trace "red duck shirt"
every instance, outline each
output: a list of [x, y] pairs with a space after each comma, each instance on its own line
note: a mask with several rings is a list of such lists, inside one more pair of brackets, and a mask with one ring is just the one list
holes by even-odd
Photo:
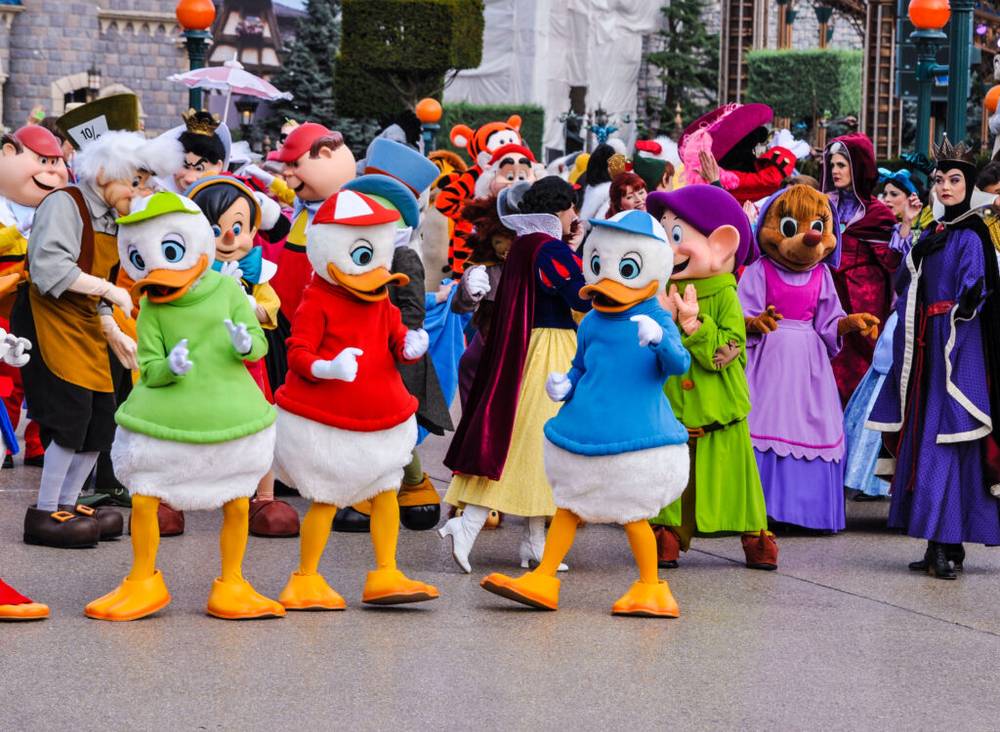
[[[288, 371], [285, 383], [276, 393], [276, 403], [284, 410], [315, 421], [345, 430], [368, 432], [388, 429], [402, 423], [415, 414], [419, 402], [406, 390], [396, 367], [396, 363], [416, 363], [402, 356], [407, 329], [402, 323], [400, 311], [387, 298], [376, 302], [366, 302], [317, 276], [304, 291], [293, 321], [291, 336], [287, 339]], [[356, 379], [352, 382], [335, 379], [320, 379], [312, 375], [312, 364], [318, 360], [331, 360], [347, 347], [361, 348]]]

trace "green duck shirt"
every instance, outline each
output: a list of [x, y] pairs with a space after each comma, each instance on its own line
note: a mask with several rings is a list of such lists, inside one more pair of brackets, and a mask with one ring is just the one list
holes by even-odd
[[[116, 422], [126, 429], [164, 440], [193, 443], [215, 443], [233, 440], [261, 431], [273, 423], [276, 417], [275, 409], [266, 400], [243, 363], [261, 359], [267, 352], [265, 336], [242, 289], [236, 280], [208, 270], [199, 283], [176, 301], [160, 304], [142, 300], [137, 323], [140, 379], [116, 414]], [[242, 356], [236, 352], [224, 323], [226, 319], [245, 324], [252, 339], [252, 349]], [[177, 376], [169, 367], [168, 356], [175, 345], [184, 338], [188, 339], [189, 359], [194, 365], [185, 375]]]

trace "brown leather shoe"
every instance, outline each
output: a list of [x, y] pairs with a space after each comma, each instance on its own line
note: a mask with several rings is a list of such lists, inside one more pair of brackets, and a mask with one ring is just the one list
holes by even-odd
[[77, 515], [95, 519], [100, 527], [100, 541], [108, 541], [120, 538], [124, 531], [124, 518], [120, 511], [107, 507], [93, 508], [80, 504], [74, 505], [60, 505], [58, 509]]
[[746, 559], [747, 568], [771, 571], [777, 568], [779, 550], [773, 534], [762, 529], [758, 534], [744, 534], [741, 539]]
[[669, 527], [657, 525], [652, 526], [657, 545], [658, 567], [663, 568], [677, 568], [680, 549], [680, 540], [676, 533]]
[[279, 500], [260, 500], [255, 498], [250, 501], [249, 508], [249, 533], [255, 536], [267, 538], [282, 538], [298, 536], [300, 527], [299, 516], [293, 507], [286, 502]]
[[158, 521], [161, 537], [168, 537], [177, 536], [183, 534], [185, 529], [185, 520], [183, 512], [173, 508], [164, 502], [161, 501], [158, 508]]
[[25, 514], [23, 539], [26, 544], [46, 546], [58, 548], [83, 548], [96, 546], [100, 538], [100, 528], [96, 519], [60, 510], [54, 512], [41, 510], [30, 506]]

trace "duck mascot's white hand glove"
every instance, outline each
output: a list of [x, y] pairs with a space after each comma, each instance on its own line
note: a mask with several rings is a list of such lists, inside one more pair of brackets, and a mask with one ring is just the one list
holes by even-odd
[[559, 402], [564, 401], [574, 386], [565, 373], [557, 372], [551, 372], [546, 382], [545, 387], [546, 392], [551, 400], [555, 402]]
[[429, 336], [423, 328], [416, 330], [411, 330], [407, 332], [404, 340], [403, 357], [407, 360], [414, 360], [420, 358], [426, 353], [429, 346]]
[[178, 376], [183, 376], [190, 371], [193, 366], [192, 362], [189, 358], [188, 339], [184, 338], [179, 341], [171, 350], [168, 356], [168, 365], [172, 373]]
[[362, 349], [354, 347], [344, 348], [333, 360], [316, 360], [311, 367], [312, 376], [321, 379], [336, 379], [352, 383], [356, 378], [358, 370], [357, 358], [364, 354]]
[[0, 347], [3, 352], [0, 358], [5, 363], [16, 368], [21, 368], [30, 360], [30, 356], [27, 352], [32, 348], [32, 343], [27, 339], [18, 337], [12, 333], [4, 333]]
[[245, 324], [241, 323], [234, 324], [232, 320], [227, 319], [223, 322], [227, 329], [232, 345], [239, 355], [246, 355], [252, 350], [252, 339]]
[[630, 320], [638, 325], [638, 339], [640, 347], [645, 347], [649, 345], [657, 345], [661, 342], [663, 335], [663, 328], [648, 315], [641, 314], [630, 317]]
[[231, 277], [238, 281], [242, 280], [243, 272], [239, 266], [239, 262], [235, 261], [225, 261], [218, 272], [224, 276]]
[[464, 275], [465, 283], [465, 287], [470, 297], [477, 302], [487, 295], [491, 291], [490, 281], [484, 265], [476, 265], [469, 269]]

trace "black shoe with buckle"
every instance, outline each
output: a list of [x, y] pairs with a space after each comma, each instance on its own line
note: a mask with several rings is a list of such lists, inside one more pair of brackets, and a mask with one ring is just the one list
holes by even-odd
[[109, 507], [96, 508], [77, 503], [75, 506], [59, 506], [60, 510], [80, 516], [92, 518], [96, 520], [100, 528], [100, 541], [108, 541], [120, 538], [124, 531], [124, 516], [118, 511]]
[[41, 510], [35, 507], [28, 507], [24, 521], [24, 543], [59, 548], [86, 548], [96, 546], [100, 539], [100, 527], [96, 519], [61, 510], [53, 512]]

